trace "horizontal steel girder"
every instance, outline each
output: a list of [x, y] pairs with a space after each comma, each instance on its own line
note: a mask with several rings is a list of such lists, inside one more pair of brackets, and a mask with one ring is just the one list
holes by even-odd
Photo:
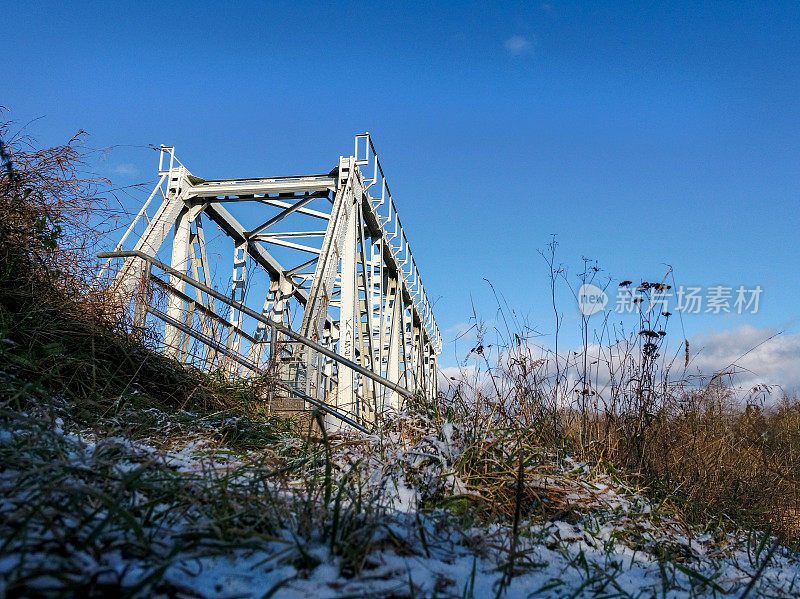
[[315, 192], [336, 189], [336, 179], [326, 176], [311, 176], [294, 179], [281, 178], [257, 180], [230, 180], [208, 181], [194, 185], [187, 189], [185, 198], [190, 199], [195, 197], [202, 198], [215, 198], [229, 196], [243, 196], [266, 195], [285, 193]]

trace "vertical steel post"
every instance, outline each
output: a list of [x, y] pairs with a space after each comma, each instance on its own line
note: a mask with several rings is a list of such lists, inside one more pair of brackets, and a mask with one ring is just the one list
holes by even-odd
[[[402, 325], [402, 316], [400, 310], [402, 299], [397, 277], [391, 275], [390, 282], [390, 287], [392, 295], [389, 300], [390, 304], [389, 344], [387, 374], [387, 378], [393, 382], [399, 383], [400, 375], [400, 362], [401, 358], [400, 347], [400, 329]], [[395, 409], [399, 409], [400, 405], [400, 395], [391, 390], [388, 395], [388, 406], [382, 406]]]
[[149, 298], [151, 270], [152, 266], [150, 262], [145, 262], [141, 272], [141, 281], [139, 291], [136, 300], [133, 325], [136, 332], [140, 337], [143, 333], [146, 325], [147, 309], [149, 302]]
[[[190, 226], [189, 211], [185, 206], [178, 215], [174, 225], [174, 232], [171, 262], [171, 267], [183, 273], [187, 272], [188, 265], [190, 237], [191, 233]], [[164, 354], [180, 360], [181, 348], [181, 330], [168, 324], [165, 326], [164, 345]], [[184, 301], [175, 294], [170, 293], [168, 297], [167, 310], [167, 316], [177, 321], [183, 321]], [[185, 290], [185, 281], [171, 275], [170, 280], [171, 286], [181, 292]]]
[[[231, 299], [235, 302], [243, 304], [244, 302], [246, 289], [246, 273], [248, 257], [248, 243], [244, 242], [235, 246], [234, 251], [231, 295]], [[225, 348], [239, 354], [241, 339], [236, 331], [236, 328], [241, 329], [242, 325], [243, 317], [242, 311], [231, 305], [229, 321], [230, 325]], [[239, 367], [235, 363], [229, 359], [228, 364], [229, 368], [233, 371]]]
[[[356, 219], [354, 214], [347, 222], [341, 258], [340, 329], [340, 349], [342, 356], [351, 361], [356, 361], [355, 321], [357, 308], [356, 304], [358, 297], [356, 278]], [[356, 397], [356, 380], [355, 373], [349, 368], [339, 366], [338, 405], [347, 407], [360, 414], [359, 406]], [[354, 196], [349, 196], [344, 201], [354, 202]]]

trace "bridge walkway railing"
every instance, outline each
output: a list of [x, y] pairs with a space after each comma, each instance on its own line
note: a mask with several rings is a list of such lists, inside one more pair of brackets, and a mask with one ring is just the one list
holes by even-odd
[[[377, 399], [357, 396], [356, 406], [337, 405], [337, 373], [346, 368], [351, 369], [357, 378], [363, 377], [372, 381], [371, 388], [385, 394], [395, 392], [405, 400], [415, 396], [413, 392], [283, 325], [141, 251], [101, 252], [98, 257], [109, 261], [133, 258], [142, 262], [142, 279], [135, 292], [134, 303], [133, 326], [134, 332], [143, 332], [148, 325], [148, 318], [154, 318], [182, 333], [176, 340], [176, 346], [161, 348], [184, 361], [208, 370], [209, 362], [226, 365], [229, 370], [250, 376], [269, 375], [270, 382], [285, 393], [324, 412], [329, 421], [368, 433], [374, 424], [376, 413], [364, 414], [364, 407]], [[267, 327], [272, 334], [256, 339], [216, 311], [214, 302], [239, 311]], [[181, 320], [169, 316], [156, 297], [160, 293], [163, 298], [174, 297], [188, 306]], [[228, 341], [236, 337], [247, 339], [251, 344], [248, 356], [237, 350], [237, 345]], [[206, 294], [207, 302], [199, 301], [173, 284], [177, 280], [194, 288], [198, 298]], [[191, 355], [190, 338], [202, 350]], [[314, 381], [306, 380], [306, 370], [314, 373]], [[307, 369], [307, 364], [315, 364], [314, 369]], [[169, 343], [165, 338], [160, 343]]]

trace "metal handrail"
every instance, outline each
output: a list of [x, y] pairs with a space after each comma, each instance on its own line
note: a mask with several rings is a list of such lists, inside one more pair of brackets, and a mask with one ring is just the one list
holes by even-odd
[[141, 251], [131, 250], [132, 251], [108, 252], [102, 252], [98, 254], [98, 258], [138, 258], [191, 285], [212, 297], [232, 307], [294, 340], [310, 348], [395, 392], [407, 399], [413, 397], [414, 393], [354, 362], [280, 324], [276, 323], [238, 302], [233, 301], [225, 295], [199, 282]]
[[[421, 277], [418, 270], [406, 236], [392, 195], [370, 134], [366, 132], [356, 136], [354, 155], [356, 166], [368, 166], [370, 162], [370, 153], [374, 159], [372, 179], [367, 178], [362, 171], [362, 178], [370, 183], [365, 186], [365, 191], [370, 198], [370, 203], [386, 236], [390, 252], [399, 260], [399, 255], [402, 251], [404, 238], [411, 265], [407, 274], [403, 268], [408, 261], [408, 256], [399, 269], [400, 276], [405, 280], [409, 290], [416, 286], [423, 292], [415, 301], [423, 326], [428, 329], [428, 334], [438, 353], [441, 349], [441, 337], [439, 329], [430, 309], [430, 303], [422, 287]], [[381, 197], [379, 203], [369, 195], [369, 190], [377, 181], [378, 173], [382, 181]], [[377, 210], [388, 197], [388, 216], [382, 216]], [[366, 141], [363, 158], [359, 156], [359, 142], [362, 138]], [[390, 234], [386, 226], [394, 219], [394, 231]], [[393, 242], [399, 233], [402, 237], [398, 247]], [[415, 292], [412, 297], [416, 296]]]
[[[260, 374], [265, 372], [256, 365], [242, 358], [221, 344], [194, 330], [180, 322], [170, 317], [161, 311], [149, 306], [146, 310], [168, 324], [179, 329], [226, 356], [236, 361], [255, 373]], [[285, 382], [275, 379], [273, 383], [335, 417], [362, 432], [369, 434], [370, 430], [344, 414], [322, 402], [302, 392]]]

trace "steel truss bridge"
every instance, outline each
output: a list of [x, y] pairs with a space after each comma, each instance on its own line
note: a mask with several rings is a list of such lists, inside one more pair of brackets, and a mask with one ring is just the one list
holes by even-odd
[[[381, 413], [401, 407], [403, 401], [418, 393], [430, 397], [438, 394], [437, 357], [441, 350], [441, 338], [410, 245], [369, 133], [356, 136], [354, 154], [343, 158], [326, 174], [240, 179], [206, 180], [192, 174], [176, 156], [174, 147], [160, 147], [158, 183], [114, 251], [98, 255], [106, 260], [104, 272], [113, 274], [112, 291], [123, 304], [133, 306], [133, 328], [138, 331], [157, 331], [161, 352], [182, 362], [230, 377], [248, 377], [269, 374], [274, 388], [265, 399], [275, 413], [306, 417], [315, 406], [325, 412], [329, 427], [349, 426], [366, 431], [375, 426]], [[155, 198], [162, 201], [152, 218], [146, 211]]]

